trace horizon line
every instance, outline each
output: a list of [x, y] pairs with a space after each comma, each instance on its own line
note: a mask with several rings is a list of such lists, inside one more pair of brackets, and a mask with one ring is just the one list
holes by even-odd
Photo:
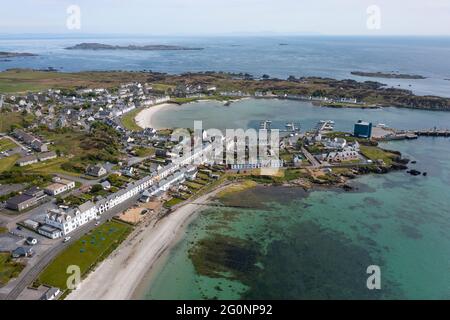
[[67, 32], [25, 32], [1, 33], [0, 31], [0, 36], [66, 36], [70, 37], [83, 36], [129, 36], [152, 37], [234, 37], [244, 37], [248, 36], [269, 37], [274, 36], [321, 37], [374, 37], [372, 38], [381, 37], [431, 37], [450, 37], [450, 34], [337, 34], [315, 33], [300, 33], [291, 32], [293, 33], [285, 32], [276, 33], [264, 32], [242, 32], [220, 33], [185, 33], [187, 34], [180, 33], [160, 34], [138, 33], [112, 33], [90, 32], [77, 33]]

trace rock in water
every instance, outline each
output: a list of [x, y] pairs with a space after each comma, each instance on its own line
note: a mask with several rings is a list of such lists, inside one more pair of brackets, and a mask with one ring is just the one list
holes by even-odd
[[415, 176], [421, 175], [421, 172], [413, 169], [413, 170], [408, 171], [406, 172], [412, 175]]

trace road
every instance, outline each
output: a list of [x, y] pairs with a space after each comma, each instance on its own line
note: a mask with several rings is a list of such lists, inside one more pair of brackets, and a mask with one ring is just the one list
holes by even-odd
[[[25, 288], [33, 282], [45, 268], [57, 255], [74, 242], [90, 231], [95, 228], [95, 221], [91, 221], [91, 222], [70, 234], [71, 240], [65, 244], [62, 241], [44, 253], [39, 261], [27, 271], [21, 274], [17, 280], [17, 283], [5, 298], [5, 300], [16, 300]], [[136, 203], [140, 196], [136, 196], [104, 213], [100, 218], [100, 222], [104, 222], [109, 219], [110, 219], [119, 213], [131, 207]]]
[[311, 163], [313, 167], [320, 167], [321, 165], [317, 159], [308, 151], [303, 147], [301, 149], [302, 153], [306, 156], [307, 160]]

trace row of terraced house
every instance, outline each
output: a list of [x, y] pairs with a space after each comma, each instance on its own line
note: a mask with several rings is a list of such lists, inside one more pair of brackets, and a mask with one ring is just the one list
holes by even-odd
[[192, 164], [196, 159], [198, 164], [207, 162], [203, 155], [212, 149], [212, 144], [206, 143], [202, 149], [195, 152], [191, 155], [183, 157], [164, 167], [160, 170], [135, 182], [129, 183], [126, 187], [111, 195], [94, 203], [88, 202], [75, 208], [52, 210], [47, 213], [45, 220], [45, 224], [38, 229], [39, 233], [53, 239], [69, 234], [78, 228], [93, 220], [98, 216], [134, 197], [141, 195], [148, 190], [153, 195], [159, 192], [165, 192], [168, 188], [168, 184], [173, 184], [178, 183], [183, 180], [178, 178], [178, 174], [188, 172], [183, 168]]

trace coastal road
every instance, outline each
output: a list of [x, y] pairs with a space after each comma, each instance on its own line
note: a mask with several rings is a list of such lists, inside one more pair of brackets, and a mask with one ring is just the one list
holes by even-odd
[[308, 160], [312, 165], [313, 167], [317, 167], [316, 168], [321, 166], [318, 160], [308, 151], [303, 147], [302, 146], [301, 150], [304, 155], [305, 155]]
[[[25, 288], [32, 283], [52, 260], [66, 248], [79, 239], [84, 235], [96, 227], [95, 224], [95, 220], [90, 222], [79, 229], [71, 233], [70, 235], [72, 239], [66, 243], [60, 242], [43, 254], [40, 260], [27, 271], [20, 275], [15, 286], [4, 299], [7, 300], [16, 300]], [[106, 212], [100, 217], [100, 221], [103, 222], [113, 217], [119, 213], [129, 208], [135, 204], [140, 196], [136, 196], [117, 206]]]

